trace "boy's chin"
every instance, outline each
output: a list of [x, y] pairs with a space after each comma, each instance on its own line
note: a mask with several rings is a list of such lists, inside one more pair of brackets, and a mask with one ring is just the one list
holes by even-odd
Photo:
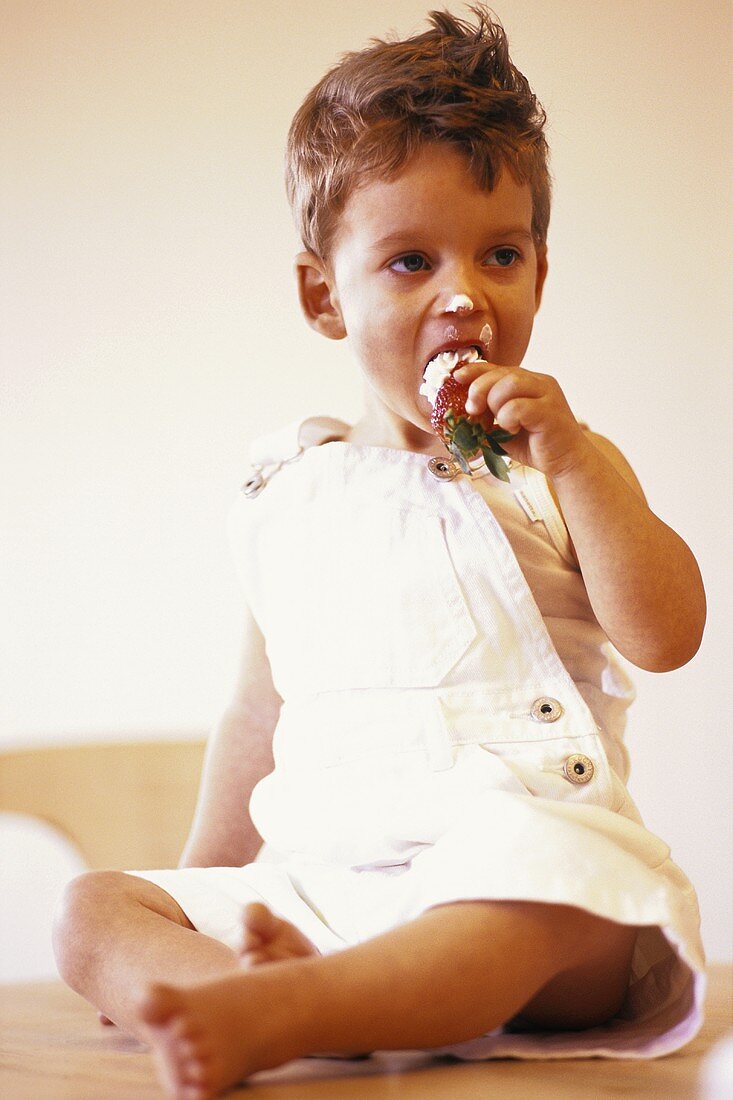
[[414, 428], [423, 434], [421, 441], [425, 446], [429, 446], [438, 441], [438, 437], [430, 422], [429, 418], [424, 420], [416, 416], [411, 422]]

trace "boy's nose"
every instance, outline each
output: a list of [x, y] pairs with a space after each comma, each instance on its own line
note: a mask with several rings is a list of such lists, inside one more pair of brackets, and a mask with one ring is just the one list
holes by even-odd
[[445, 307], [444, 312], [452, 312], [461, 313], [473, 311], [474, 307], [473, 303], [470, 297], [462, 293], [454, 295]]

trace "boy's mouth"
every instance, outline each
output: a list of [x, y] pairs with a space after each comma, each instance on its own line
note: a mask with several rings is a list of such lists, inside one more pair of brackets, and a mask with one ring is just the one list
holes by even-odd
[[427, 397], [433, 407], [437, 394], [446, 379], [461, 361], [475, 362], [483, 359], [483, 351], [479, 344], [442, 349], [432, 355], [424, 369], [422, 384], [419, 391], [420, 395]]
[[424, 373], [430, 365], [439, 358], [446, 360], [450, 356], [456, 357], [456, 362], [460, 359], [469, 359], [469, 361], [476, 361], [476, 359], [483, 359], [484, 355], [483, 349], [477, 344], [457, 347], [450, 345], [444, 347], [434, 353], [428, 361], [424, 369]]
[[477, 352], [478, 359], [486, 361], [490, 344], [493, 339], [493, 332], [491, 326], [487, 321], [476, 338], [472, 342], [468, 334], [460, 334], [454, 326], [449, 326], [445, 333], [445, 340], [433, 350], [424, 368], [423, 376], [433, 361], [447, 353], [457, 354], [462, 358], [466, 358], [470, 361], [475, 361]]

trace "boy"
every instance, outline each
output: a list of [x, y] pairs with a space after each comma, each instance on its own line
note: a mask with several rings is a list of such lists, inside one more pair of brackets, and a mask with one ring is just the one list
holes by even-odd
[[[521, 368], [546, 276], [550, 194], [543, 112], [509, 57], [502, 28], [476, 6], [477, 28], [437, 11], [426, 34], [349, 54], [306, 98], [290, 127], [286, 186], [305, 248], [295, 259], [300, 302], [309, 325], [330, 339], [348, 338], [365, 380], [364, 418], [311, 448], [269, 485], [259, 476], [232, 527], [243, 548], [249, 614], [238, 693], [210, 743], [196, 822], [179, 871], [88, 874], [74, 882], [59, 911], [54, 938], [61, 974], [111, 1019], [152, 1045], [166, 1089], [175, 1097], [209, 1098], [256, 1071], [322, 1051], [460, 1047], [477, 1038], [503, 1037], [531, 1057], [543, 1056], [533, 1030], [575, 1032], [573, 1053], [648, 1056], [680, 1046], [698, 1026], [702, 968], [695, 895], [662, 842], [647, 832], [623, 785], [625, 762], [610, 710], [624, 702], [604, 640], [641, 668], [665, 671], [692, 659], [706, 620], [704, 591], [695, 559], [683, 541], [648, 509], [636, 476], [614, 445], [578, 424], [556, 379]], [[517, 540], [541, 536], [495, 485], [460, 480], [432, 426], [430, 401], [421, 391], [426, 366], [438, 354], [474, 347], [481, 354], [454, 375], [470, 387], [466, 411], [477, 422], [496, 422], [514, 437], [504, 445], [513, 466], [542, 480], [569, 535], [565, 553], [546, 538], [525, 568], [537, 605], [485, 503], [527, 529]], [[644, 952], [674, 976], [673, 1024], [652, 1037], [583, 1041], [582, 1032], [654, 1016], [656, 1008], [638, 963]], [[278, 868], [252, 862], [261, 838], [289, 858]], [[443, 744], [432, 704], [454, 707]], [[549, 588], [558, 593], [581, 610], [551, 610]], [[242, 903], [215, 919], [212, 911], [239, 890]], [[567, 674], [576, 654], [601, 672]], [[246, 934], [240, 958], [235, 944], [242, 910]], [[634, 974], [640, 979], [632, 1011], [626, 998]], [[249, 794], [257, 833], [242, 811]]]

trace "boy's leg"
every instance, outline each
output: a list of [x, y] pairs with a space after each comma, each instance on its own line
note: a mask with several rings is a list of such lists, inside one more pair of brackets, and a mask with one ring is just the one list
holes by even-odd
[[[231, 975], [186, 990], [154, 985], [140, 1003], [140, 1019], [149, 1025], [148, 1040], [152, 1042], [163, 1080], [173, 1095], [206, 1099], [254, 1072], [321, 1050], [420, 1049], [450, 1045], [487, 1033], [532, 1005], [549, 1026], [561, 1026], [565, 1007], [573, 1027], [586, 1027], [611, 1017], [622, 1003], [636, 931], [569, 906], [522, 902], [468, 901], [436, 906], [414, 920], [364, 942], [328, 956], [298, 959]], [[553, 987], [553, 999], [543, 998], [544, 989]]]
[[225, 945], [195, 930], [183, 911], [169, 894], [149, 881], [123, 872], [104, 871], [84, 873], [68, 885], [54, 914], [53, 945], [59, 971], [66, 982], [124, 1030], [141, 1038], [141, 1026], [132, 1006], [142, 990], [152, 980], [181, 984], [201, 982], [239, 968], [238, 955]]

